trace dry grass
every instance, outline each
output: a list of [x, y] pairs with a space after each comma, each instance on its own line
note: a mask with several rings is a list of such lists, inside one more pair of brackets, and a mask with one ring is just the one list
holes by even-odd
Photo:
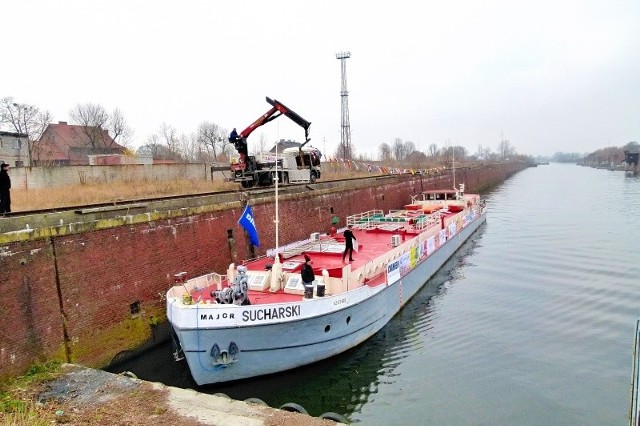
[[[39, 189], [12, 189], [11, 195], [12, 199], [11, 206], [13, 212], [43, 209], [60, 208], [93, 204], [117, 202], [127, 200], [151, 198], [174, 195], [182, 195], [241, 189], [238, 184], [219, 180], [213, 181], [201, 181], [184, 179], [172, 181], [155, 181], [123, 182], [108, 184], [86, 184], [63, 187]], [[323, 169], [322, 181], [327, 180], [372, 176], [372, 173], [357, 171], [346, 171], [336, 168], [334, 171], [330, 165]]]
[[39, 189], [12, 189], [11, 193], [12, 201], [12, 211], [22, 211], [40, 209], [56, 208], [101, 203], [108, 203], [126, 200], [150, 198], [162, 196], [190, 194], [211, 192], [235, 189], [239, 186], [230, 182], [212, 181], [194, 181], [186, 180], [181, 180], [162, 182], [158, 181], [148, 182], [123, 182], [108, 184], [89, 184]]
[[13, 411], [7, 412], [0, 412], [0, 426], [13, 426], [18, 425], [41, 426], [51, 426], [52, 421], [44, 417], [39, 411], [35, 403], [31, 401], [27, 401], [23, 406], [17, 408]]
[[[168, 388], [159, 387], [147, 382], [130, 382], [122, 377], [113, 376], [106, 379], [96, 370], [86, 370], [87, 374], [72, 374], [83, 371], [84, 367], [72, 366], [61, 366], [53, 361], [46, 364], [32, 366], [26, 375], [4, 382], [0, 382], [0, 426], [19, 425], [39, 426], [63, 424], [71, 426], [78, 425], [130, 425], [151, 426], [162, 425], [199, 426], [213, 423], [205, 420], [201, 422], [192, 417], [185, 417], [184, 413], [179, 413], [173, 408], [175, 403], [170, 402], [170, 393]], [[272, 410], [246, 413], [247, 423], [260, 423], [266, 426], [329, 426], [335, 422], [284, 411]], [[195, 414], [200, 407], [196, 406], [191, 414]], [[206, 395], [201, 395], [203, 399], [210, 398]], [[223, 411], [219, 411], [219, 416], [223, 415]]]
[[0, 412], [0, 426], [18, 425], [41, 426], [56, 424], [79, 425], [168, 425], [197, 426], [203, 424], [194, 419], [183, 417], [169, 408], [166, 399], [166, 392], [152, 389], [150, 384], [144, 382], [139, 389], [106, 402], [98, 402], [99, 398], [96, 395], [96, 402], [81, 404], [77, 404], [72, 401], [48, 401], [44, 403], [37, 403], [38, 395], [43, 388], [43, 384], [33, 385], [14, 394], [24, 402], [19, 408]]
[[[167, 407], [167, 391], [154, 389], [149, 383], [144, 382], [138, 387], [127, 392], [118, 390], [117, 386], [107, 386], [96, 391], [88, 379], [86, 383], [75, 379], [71, 380], [70, 391], [59, 391], [56, 397], [41, 399], [42, 392], [50, 390], [48, 383], [60, 379], [68, 371], [52, 360], [44, 364], [33, 365], [25, 375], [0, 383], [0, 426], [17, 425], [42, 426], [56, 424], [80, 425], [175, 425], [196, 426], [201, 424], [194, 420], [184, 418]], [[107, 395], [116, 399], [102, 398]]]

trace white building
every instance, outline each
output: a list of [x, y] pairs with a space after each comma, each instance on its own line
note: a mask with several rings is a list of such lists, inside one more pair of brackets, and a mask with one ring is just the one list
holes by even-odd
[[29, 166], [29, 143], [27, 134], [2, 131], [0, 131], [0, 163], [3, 161], [13, 167]]

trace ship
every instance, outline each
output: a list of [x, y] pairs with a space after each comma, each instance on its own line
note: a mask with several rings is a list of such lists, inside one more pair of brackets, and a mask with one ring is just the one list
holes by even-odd
[[[172, 326], [177, 360], [185, 359], [194, 380], [199, 385], [229, 382], [282, 372], [327, 359], [360, 345], [384, 327], [486, 220], [487, 206], [478, 194], [465, 193], [463, 183], [453, 189], [430, 190], [407, 196], [407, 204], [394, 211], [371, 210], [346, 217], [346, 227], [325, 233], [311, 232], [308, 239], [278, 247], [276, 229], [276, 246], [264, 255], [238, 265], [232, 264], [222, 273], [214, 272], [191, 278], [184, 272], [175, 274], [175, 282], [166, 295], [167, 318]], [[345, 255], [345, 229], [350, 229], [354, 237], [352, 259]], [[301, 272], [306, 262], [311, 266], [315, 280], [303, 282]]]

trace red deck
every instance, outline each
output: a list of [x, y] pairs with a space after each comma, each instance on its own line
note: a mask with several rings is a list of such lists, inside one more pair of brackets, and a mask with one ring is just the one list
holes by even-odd
[[[397, 230], [388, 230], [375, 228], [367, 230], [352, 228], [359, 249], [353, 251], [353, 262], [342, 261], [342, 252], [344, 248], [344, 238], [341, 233], [333, 236], [321, 236], [319, 244], [315, 247], [322, 247], [322, 243], [331, 244], [334, 251], [322, 251], [311, 249], [302, 251], [294, 255], [281, 255], [280, 263], [295, 266], [284, 270], [290, 273], [299, 274], [303, 264], [305, 255], [309, 255], [315, 276], [322, 276], [322, 270], [326, 269], [330, 276], [340, 278], [342, 274], [342, 268], [349, 262], [352, 266], [352, 271], [377, 258], [391, 248], [391, 235], [401, 235], [401, 243], [419, 233], [409, 227], [404, 228], [404, 223], [397, 223]], [[297, 294], [290, 294], [280, 290], [274, 293], [268, 290], [264, 291], [249, 290], [249, 299], [252, 304], [264, 304], [300, 301], [301, 295]], [[268, 264], [273, 264], [273, 257], [264, 257], [246, 263], [247, 271], [263, 271], [267, 269]], [[194, 300], [215, 303], [210, 293], [215, 287], [209, 287], [193, 293]], [[366, 285], [376, 286], [385, 282], [386, 277], [383, 271], [381, 274], [365, 282]]]

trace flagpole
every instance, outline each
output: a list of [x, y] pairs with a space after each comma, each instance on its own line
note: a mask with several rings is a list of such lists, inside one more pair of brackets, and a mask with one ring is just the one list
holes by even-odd
[[276, 292], [280, 290], [283, 282], [282, 268], [278, 251], [279, 247], [279, 228], [278, 183], [278, 142], [276, 144], [275, 178], [274, 176], [275, 184], [275, 217], [274, 221], [275, 227], [275, 250], [274, 261], [271, 269], [270, 286], [270, 292]]
[[276, 156], [275, 167], [275, 174], [274, 178], [275, 184], [275, 221], [274, 219], [275, 227], [275, 257], [274, 262], [279, 264], [279, 257], [278, 253], [279, 243], [279, 216], [278, 193], [278, 142], [276, 142], [276, 148], [275, 152]]

